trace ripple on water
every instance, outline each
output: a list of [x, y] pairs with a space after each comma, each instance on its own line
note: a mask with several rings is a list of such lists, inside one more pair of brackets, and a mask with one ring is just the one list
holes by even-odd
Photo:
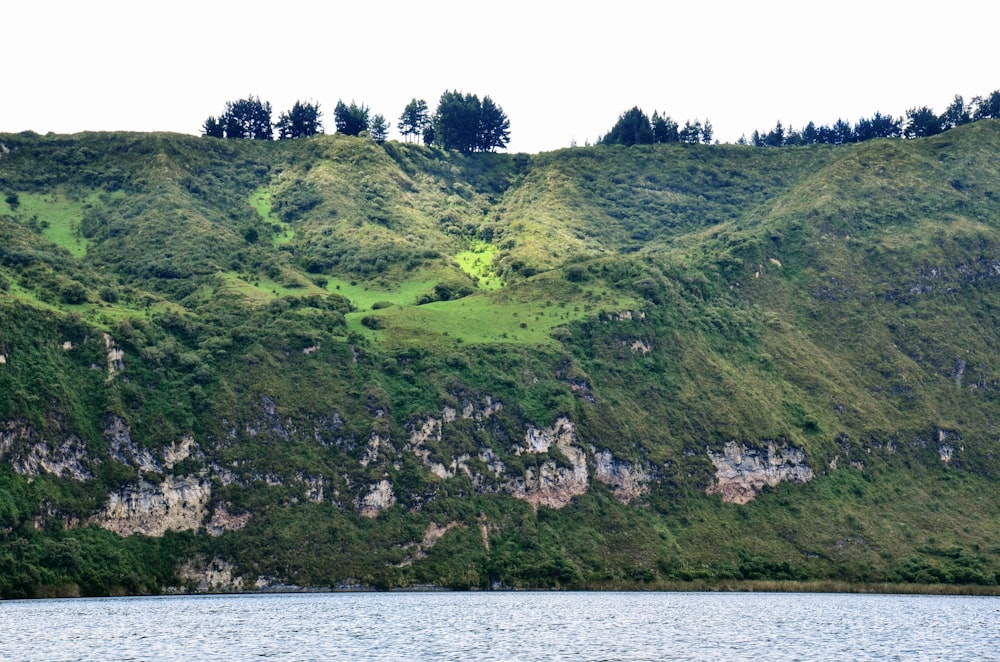
[[595, 660], [906, 659], [986, 659], [998, 657], [996, 626], [1000, 621], [1000, 598], [821, 594], [536, 592], [478, 593], [353, 593], [86, 599], [0, 602], [0, 659], [20, 660], [350, 659], [355, 660]]

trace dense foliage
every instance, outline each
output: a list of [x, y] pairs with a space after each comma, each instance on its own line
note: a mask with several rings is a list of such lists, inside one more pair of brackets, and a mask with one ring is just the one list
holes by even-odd
[[226, 103], [225, 111], [217, 119], [213, 116], [208, 117], [203, 126], [204, 135], [218, 138], [271, 140], [273, 136], [273, 129], [271, 121], [271, 107], [269, 102], [261, 102], [258, 97], [249, 96], [244, 99]]
[[763, 147], [772, 147], [829, 144], [839, 145], [883, 138], [919, 138], [932, 136], [973, 121], [1000, 118], [1000, 89], [985, 97], [976, 97], [968, 105], [959, 94], [939, 117], [929, 106], [914, 107], [906, 111], [906, 119], [889, 117], [876, 111], [871, 118], [862, 118], [853, 124], [840, 118], [832, 126], [826, 125], [818, 126], [811, 121], [801, 130], [784, 127], [779, 120], [774, 129], [764, 132], [755, 131], [749, 140], [741, 139], [740, 143]]
[[[196, 569], [221, 565], [251, 586], [595, 587], [725, 586], [732, 582], [940, 584], [992, 590], [1000, 572], [1000, 506], [996, 505], [1000, 281], [999, 122], [984, 119], [930, 137], [779, 149], [681, 143], [681, 126], [628, 149], [603, 145], [528, 156], [375, 141], [338, 133], [287, 140], [213, 140], [166, 134], [0, 135], [0, 594], [6, 597], [153, 592], [198, 584]], [[812, 478], [759, 485], [748, 503], [726, 501], [715, 491], [725, 453], [765, 467], [784, 467], [800, 451]], [[174, 529], [156, 530], [165, 510], [127, 518], [109, 505], [155, 503], [174, 488]], [[552, 495], [537, 488], [541, 474], [565, 491]]]
[[608, 133], [599, 139], [598, 143], [609, 145], [615, 144], [626, 145], [674, 143], [695, 144], [702, 143], [711, 144], [714, 132], [711, 122], [707, 120], [704, 125], [698, 120], [688, 120], [682, 128], [667, 115], [655, 111], [651, 118], [636, 106], [621, 115], [616, 123]]
[[296, 101], [291, 110], [279, 114], [279, 119], [275, 126], [278, 130], [280, 139], [291, 139], [311, 136], [323, 133], [323, 128], [321, 118], [322, 113], [318, 103], [312, 103]]
[[447, 90], [441, 97], [431, 122], [433, 126], [433, 142], [447, 149], [452, 149], [467, 153], [474, 152], [489, 152], [499, 148], [505, 148], [509, 141], [510, 123], [505, 113], [488, 95], [480, 101], [478, 95]]
[[[509, 142], [510, 124], [505, 112], [488, 96], [481, 101], [478, 96], [456, 92], [443, 93], [435, 114], [431, 115], [424, 100], [413, 99], [404, 109], [397, 126], [405, 141], [412, 142], [420, 135], [425, 143], [463, 152], [488, 152], [505, 148]], [[277, 122], [271, 126], [271, 105], [254, 96], [227, 103], [225, 112], [218, 118], [211, 116], [203, 123], [203, 135], [207, 137], [241, 139], [272, 139], [274, 128], [278, 129], [278, 139], [288, 139], [313, 136], [323, 132], [319, 104], [297, 101], [291, 110], [280, 114]], [[353, 101], [348, 105], [340, 99], [334, 108], [334, 120], [337, 133], [348, 136], [368, 135], [377, 145], [388, 141], [390, 124], [382, 114], [373, 114], [368, 106]]]
[[404, 109], [399, 119], [397, 127], [406, 142], [415, 142], [418, 137], [422, 137], [426, 128], [431, 125], [431, 116], [426, 101], [422, 99], [418, 100], [414, 97]]

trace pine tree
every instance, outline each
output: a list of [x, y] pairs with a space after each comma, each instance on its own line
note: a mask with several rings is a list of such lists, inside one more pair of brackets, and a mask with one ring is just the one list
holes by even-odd
[[297, 100], [291, 110], [280, 114], [276, 126], [279, 132], [279, 139], [291, 139], [312, 136], [323, 132], [322, 123], [320, 119], [321, 111], [318, 103], [304, 103]]
[[204, 126], [205, 134], [221, 138], [220, 131], [228, 139], [248, 139], [271, 140], [273, 136], [273, 128], [271, 122], [271, 106], [269, 102], [261, 102], [258, 97], [250, 96], [244, 99], [240, 99], [234, 102], [227, 102], [225, 111], [219, 118], [209, 117]]
[[417, 137], [422, 135], [425, 129], [430, 123], [430, 119], [428, 107], [426, 101], [413, 98], [404, 109], [399, 119], [397, 127], [401, 134], [407, 142], [412, 142], [416, 141]]
[[360, 135], [362, 131], [367, 131], [369, 127], [370, 116], [370, 111], [368, 107], [364, 105], [358, 105], [353, 100], [349, 106], [339, 99], [334, 111], [335, 124], [337, 132], [350, 136], [355, 136]]
[[370, 118], [368, 130], [369, 134], [374, 142], [378, 144], [384, 144], [388, 138], [389, 122], [380, 114], [376, 114]]

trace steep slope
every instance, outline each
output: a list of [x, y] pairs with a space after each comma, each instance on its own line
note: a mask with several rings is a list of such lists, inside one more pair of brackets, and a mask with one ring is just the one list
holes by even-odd
[[280, 585], [613, 586], [768, 579], [993, 585], [1000, 565], [998, 507], [988, 496], [997, 481], [998, 232], [1000, 123], [978, 122], [931, 139], [776, 149], [724, 146], [593, 147], [536, 155], [460, 155], [422, 147], [333, 136], [266, 144], [156, 134], [0, 135], [0, 527], [3, 595], [148, 592], [168, 586], [250, 588]]

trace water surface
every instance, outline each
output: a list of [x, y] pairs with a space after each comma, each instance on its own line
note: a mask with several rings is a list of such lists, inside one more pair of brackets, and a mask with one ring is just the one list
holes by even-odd
[[833, 594], [547, 592], [443, 593], [358, 593], [158, 597], [16, 601], [0, 602], [0, 660], [188, 660], [192, 659], [509, 660], [817, 660], [1000, 659], [1000, 597], [857, 595]]

